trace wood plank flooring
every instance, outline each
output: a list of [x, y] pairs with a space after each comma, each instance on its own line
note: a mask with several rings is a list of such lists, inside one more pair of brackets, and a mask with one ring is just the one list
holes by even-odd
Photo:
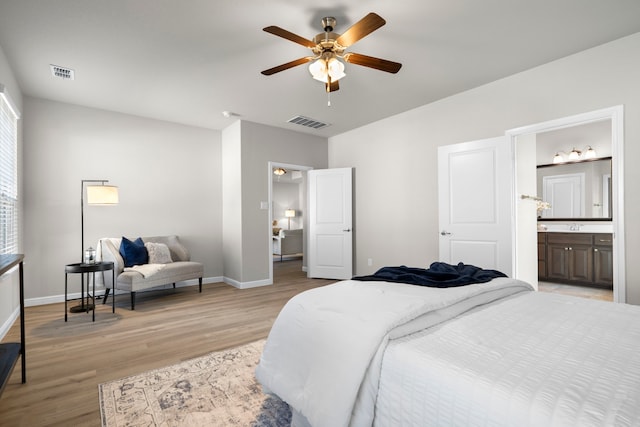
[[[119, 295], [116, 301], [116, 314], [111, 314], [111, 305], [98, 304], [95, 324], [88, 313], [69, 314], [69, 321], [64, 323], [64, 303], [26, 308], [27, 384], [21, 384], [19, 363], [0, 398], [0, 426], [101, 426], [98, 400], [98, 384], [171, 364], [266, 337], [279, 311], [291, 297], [303, 291], [328, 284], [335, 281], [306, 279], [306, 273], [302, 272], [300, 258], [274, 263], [274, 285], [242, 290], [221, 283], [203, 284], [203, 293], [199, 294], [196, 286], [142, 293], [137, 294], [135, 311], [130, 310], [129, 295]], [[16, 322], [2, 342], [19, 341], [19, 322]]]

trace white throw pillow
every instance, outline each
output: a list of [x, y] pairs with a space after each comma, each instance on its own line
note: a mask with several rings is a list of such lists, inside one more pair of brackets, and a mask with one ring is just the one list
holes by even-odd
[[162, 243], [146, 242], [145, 246], [147, 250], [149, 258], [149, 264], [165, 264], [173, 262], [171, 258], [170, 252], [168, 246]]

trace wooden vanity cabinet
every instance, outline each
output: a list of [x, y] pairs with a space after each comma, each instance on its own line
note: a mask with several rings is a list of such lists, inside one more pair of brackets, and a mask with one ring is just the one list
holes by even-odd
[[[561, 233], [549, 232], [547, 233], [539, 233], [538, 242], [538, 249], [539, 279], [562, 283], [590, 285], [612, 287], [613, 283], [612, 242], [611, 234], [573, 233]], [[541, 252], [544, 252], [543, 269], [541, 265]], [[544, 251], [541, 247], [541, 242], [544, 242]]]
[[611, 234], [594, 234], [593, 262], [594, 264], [594, 282], [596, 285], [612, 287], [613, 285], [613, 259], [612, 236]]
[[538, 233], [537, 253], [538, 255], [538, 278], [545, 278], [547, 275], [546, 250], [546, 237], [547, 233]]

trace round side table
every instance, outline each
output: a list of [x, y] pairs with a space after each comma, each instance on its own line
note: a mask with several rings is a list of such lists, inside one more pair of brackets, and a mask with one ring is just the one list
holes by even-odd
[[[65, 265], [65, 323], [67, 320], [67, 308], [68, 298], [67, 300], [68, 287], [67, 282], [68, 274], [81, 274], [81, 304], [70, 308], [69, 312], [80, 312], [92, 310], [93, 314], [93, 321], [95, 321], [95, 273], [113, 270], [114, 266], [114, 262], [98, 262], [90, 264], [80, 263], [76, 263]], [[93, 281], [93, 287], [91, 297], [91, 304], [89, 304], [89, 280], [91, 274]], [[112, 274], [112, 289], [115, 289], [115, 274]], [[112, 297], [112, 312], [115, 313], [115, 299]], [[86, 303], [85, 300], [85, 274], [86, 278]]]

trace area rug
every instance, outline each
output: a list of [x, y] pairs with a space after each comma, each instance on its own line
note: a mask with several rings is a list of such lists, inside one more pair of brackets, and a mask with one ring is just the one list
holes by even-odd
[[239, 347], [214, 353], [174, 365], [99, 385], [100, 408], [103, 427], [158, 426], [164, 427], [185, 426], [220, 426], [289, 427], [291, 423], [291, 412], [287, 404], [272, 396], [265, 395], [255, 378], [254, 373], [264, 345], [264, 339]]

